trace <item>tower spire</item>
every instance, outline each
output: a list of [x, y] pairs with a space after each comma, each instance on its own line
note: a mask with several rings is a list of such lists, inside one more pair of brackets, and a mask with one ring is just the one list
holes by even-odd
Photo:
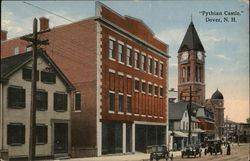
[[191, 16], [191, 24], [193, 22], [192, 17], [192, 13]]

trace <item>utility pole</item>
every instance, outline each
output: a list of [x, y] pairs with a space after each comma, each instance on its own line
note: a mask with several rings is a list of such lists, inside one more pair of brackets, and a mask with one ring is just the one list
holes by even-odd
[[189, 94], [190, 96], [188, 110], [189, 124], [188, 139], [188, 144], [191, 144], [191, 125], [192, 119], [191, 121], [192, 111], [192, 93], [191, 89], [192, 91], [191, 86], [190, 84], [190, 93]]
[[[31, 93], [31, 98], [30, 117], [30, 127], [29, 146], [29, 155], [28, 159], [29, 161], [33, 161], [35, 160], [36, 142], [36, 91], [37, 87], [36, 82], [37, 75], [36, 77], [37, 71], [37, 45], [39, 44], [43, 45], [47, 45], [48, 44], [48, 40], [41, 41], [37, 39], [37, 35], [39, 34], [37, 31], [37, 20], [38, 19], [34, 18], [33, 23], [33, 38], [31, 38], [28, 36], [24, 36], [20, 38], [20, 39], [32, 42], [32, 64], [33, 62], [32, 69], [32, 74]], [[47, 32], [50, 30], [46, 31]]]

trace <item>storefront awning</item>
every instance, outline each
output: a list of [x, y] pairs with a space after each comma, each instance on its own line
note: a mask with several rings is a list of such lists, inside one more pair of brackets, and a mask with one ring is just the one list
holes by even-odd
[[206, 131], [199, 128], [198, 129], [194, 129], [193, 132], [198, 133], [205, 133]]
[[174, 136], [177, 137], [187, 137], [189, 136], [185, 133], [178, 131], [174, 131]]

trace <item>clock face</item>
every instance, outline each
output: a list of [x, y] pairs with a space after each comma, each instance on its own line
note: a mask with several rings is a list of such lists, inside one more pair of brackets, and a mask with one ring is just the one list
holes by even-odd
[[183, 54], [181, 56], [181, 61], [186, 61], [187, 60], [189, 55], [188, 52], [183, 52]]
[[199, 51], [198, 50], [197, 55], [198, 59], [202, 61], [203, 59], [203, 53]]

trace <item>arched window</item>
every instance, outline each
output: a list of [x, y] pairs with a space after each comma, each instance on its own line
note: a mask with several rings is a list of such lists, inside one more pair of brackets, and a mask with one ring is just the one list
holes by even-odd
[[182, 82], [185, 82], [186, 70], [184, 66], [182, 69]]
[[199, 80], [201, 83], [202, 79], [201, 81], [202, 70], [200, 65], [199, 70]]
[[187, 81], [190, 81], [190, 66], [188, 66], [187, 69]]

